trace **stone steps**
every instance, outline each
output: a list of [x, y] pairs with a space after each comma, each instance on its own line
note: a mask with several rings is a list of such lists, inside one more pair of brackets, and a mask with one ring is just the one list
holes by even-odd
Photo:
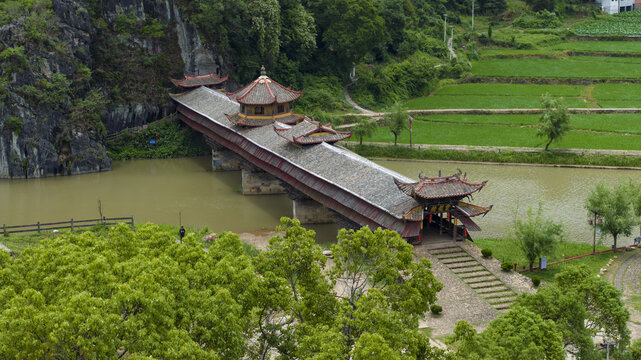
[[458, 256], [460, 257], [452, 258], [448, 258], [444, 260], [439, 259], [440, 262], [449, 266], [451, 264], [457, 264], [463, 262], [468, 262], [472, 261], [476, 262], [474, 258], [467, 256]]
[[488, 275], [484, 275], [476, 277], [469, 277], [462, 279], [468, 284], [476, 283], [483, 282], [484, 282], [496, 279], [495, 275], [489, 274]]
[[462, 261], [453, 263], [449, 263], [447, 264], [449, 268], [453, 269], [470, 267], [479, 266], [479, 264], [477, 261], [473, 261], [467, 260], [466, 261]]
[[479, 261], [458, 245], [440, 244], [428, 249], [429, 253], [445, 266], [466, 284], [481, 298], [498, 312], [506, 312], [518, 295], [504, 283], [495, 275], [482, 265]]

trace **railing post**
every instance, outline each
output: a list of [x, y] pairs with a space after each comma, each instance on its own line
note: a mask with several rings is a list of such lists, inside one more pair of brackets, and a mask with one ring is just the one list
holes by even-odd
[[3, 224], [3, 235], [6, 237], [8, 237], [9, 233], [8, 233], [6, 228], [6, 224]]
[[71, 218], [70, 222], [71, 228], [72, 233], [74, 230], [74, 223], [73, 218]]
[[37, 230], [39, 234], [41, 230], [40, 224], [39, 220], [37, 223]]
[[131, 223], [132, 229], [134, 229], [135, 231], [134, 217], [132, 214], [131, 219]]

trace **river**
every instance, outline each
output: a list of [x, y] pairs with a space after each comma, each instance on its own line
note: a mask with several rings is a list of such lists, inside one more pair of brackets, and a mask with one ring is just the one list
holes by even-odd
[[[245, 196], [240, 193], [240, 172], [211, 172], [209, 157], [176, 159], [120, 161], [112, 164], [113, 171], [74, 176], [24, 180], [20, 179], [0, 181], [0, 224], [15, 225], [75, 219], [98, 218], [98, 200], [102, 203], [103, 214], [108, 217], [134, 216], [137, 223], [148, 222], [179, 224], [196, 227], [206, 226], [213, 231], [247, 232], [275, 228], [281, 216], [292, 216], [291, 201], [284, 195], [263, 195]], [[567, 240], [592, 242], [592, 230], [587, 224], [587, 216], [583, 204], [590, 188], [602, 180], [611, 183], [632, 178], [639, 179], [641, 171], [541, 167], [409, 161], [376, 161], [382, 165], [415, 179], [421, 171], [424, 176], [436, 176], [441, 169], [443, 175], [456, 172], [458, 168], [467, 173], [468, 180], [475, 182], [488, 180], [486, 187], [474, 196], [473, 203], [480, 205], [494, 205], [493, 209], [486, 217], [474, 219], [484, 230], [479, 233], [471, 233], [473, 237], [494, 237], [507, 235], [515, 213], [524, 213], [529, 206], [538, 206], [539, 201], [543, 201], [545, 213], [564, 224]], [[330, 240], [336, 233], [336, 225], [313, 226], [322, 240]], [[635, 230], [633, 236], [621, 240], [621, 244], [629, 244], [639, 231]], [[603, 243], [609, 245], [612, 239], [606, 238]]]

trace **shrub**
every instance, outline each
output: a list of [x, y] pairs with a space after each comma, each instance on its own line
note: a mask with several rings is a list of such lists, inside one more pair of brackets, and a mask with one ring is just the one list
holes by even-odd
[[545, 28], [556, 28], [562, 25], [559, 19], [556, 14], [547, 10], [543, 10], [536, 13], [530, 14], [521, 14], [518, 18], [514, 20], [513, 24], [515, 27], [540, 29]]
[[443, 311], [442, 306], [434, 304], [430, 306], [430, 310], [434, 315], [438, 315]]
[[3, 129], [9, 132], [13, 132], [17, 135], [19, 135], [21, 131], [24, 124], [23, 123], [18, 117], [14, 116], [9, 116], [5, 125]]
[[508, 272], [512, 270], [513, 268], [513, 264], [509, 262], [503, 262], [501, 265], [501, 269], [504, 271]]
[[492, 252], [491, 249], [485, 248], [481, 250], [482, 256], [485, 258], [490, 258], [492, 256]]
[[27, 57], [24, 52], [24, 46], [19, 46], [14, 48], [10, 47], [3, 50], [0, 54], [0, 59], [3, 63], [3, 67], [6, 71], [10, 73], [15, 72], [20, 72], [28, 68], [29, 65]]
[[531, 277], [531, 279], [534, 286], [537, 287], [539, 286], [541, 282], [541, 278], [539, 276], [535, 275]]

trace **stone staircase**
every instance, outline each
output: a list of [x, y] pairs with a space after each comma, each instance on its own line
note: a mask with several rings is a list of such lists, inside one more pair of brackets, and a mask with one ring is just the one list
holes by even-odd
[[462, 248], [454, 243], [453, 242], [430, 245], [428, 252], [453, 272], [459, 278], [471, 288], [490, 305], [499, 312], [505, 312], [517, 297], [517, 294], [492, 273], [475, 258]]

